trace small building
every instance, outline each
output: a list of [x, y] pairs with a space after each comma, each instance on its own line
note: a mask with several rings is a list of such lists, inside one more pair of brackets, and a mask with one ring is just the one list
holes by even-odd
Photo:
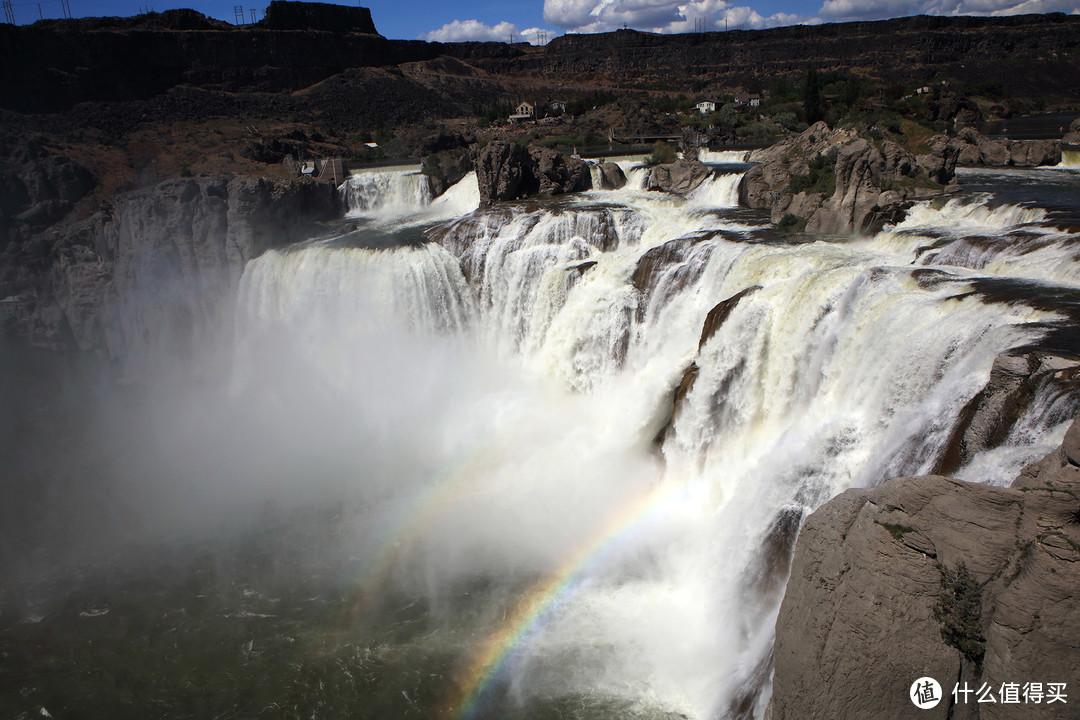
[[696, 108], [700, 114], [706, 114], [715, 112], [716, 108], [715, 102], [711, 101], [702, 101], [697, 104]]
[[321, 181], [332, 182], [336, 185], [340, 185], [347, 177], [346, 169], [341, 158], [309, 159], [298, 161], [287, 155], [282, 164], [287, 171], [301, 177], [307, 177]]
[[567, 102], [560, 100], [554, 100], [549, 103], [549, 107], [552, 112], [559, 112], [566, 113]]
[[315, 178], [318, 180], [331, 182], [336, 185], [340, 185], [347, 177], [342, 159], [340, 158], [327, 158], [316, 161], [317, 171]]
[[752, 93], [739, 93], [734, 96], [734, 102], [737, 107], [759, 107], [761, 102], [761, 98], [760, 94]]
[[532, 103], [526, 102], [522, 102], [516, 109], [514, 114], [509, 116], [509, 121], [522, 121], [535, 119], [536, 116], [535, 107]]

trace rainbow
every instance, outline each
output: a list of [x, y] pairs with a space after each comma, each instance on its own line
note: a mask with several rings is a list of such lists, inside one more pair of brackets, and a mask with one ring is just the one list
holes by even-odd
[[432, 484], [404, 509], [398, 513], [398, 518], [363, 573], [353, 584], [353, 600], [344, 617], [337, 623], [338, 629], [333, 635], [339, 636], [347, 632], [355, 623], [356, 618], [362, 614], [369, 599], [378, 593], [401, 553], [426, 528], [468, 496], [468, 490], [482, 473], [483, 468], [498, 464], [500, 453], [491, 450], [470, 455], [440, 480]]
[[465, 719], [473, 717], [493, 680], [498, 676], [513, 652], [551, 612], [561, 600], [573, 593], [591, 566], [628, 532], [662, 508], [666, 502], [686, 488], [686, 484], [669, 480], [655, 485], [646, 493], [621, 507], [556, 570], [531, 587], [499, 628], [486, 639], [463, 674], [453, 696], [446, 704], [443, 716]]

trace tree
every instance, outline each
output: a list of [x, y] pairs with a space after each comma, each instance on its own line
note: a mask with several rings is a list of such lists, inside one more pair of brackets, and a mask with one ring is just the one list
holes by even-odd
[[821, 82], [816, 70], [812, 68], [807, 71], [807, 75], [803, 95], [803, 106], [805, 118], [808, 125], [816, 122], [822, 119], [823, 115], [823, 111], [821, 99]]

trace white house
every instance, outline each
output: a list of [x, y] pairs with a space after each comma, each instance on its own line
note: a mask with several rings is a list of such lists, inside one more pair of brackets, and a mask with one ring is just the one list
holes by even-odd
[[514, 114], [509, 116], [509, 121], [528, 120], [535, 119], [536, 115], [534, 105], [528, 102], [522, 102], [517, 107]]
[[761, 97], [759, 94], [743, 93], [739, 93], [734, 96], [734, 102], [737, 107], [742, 107], [746, 106], [753, 107], [760, 107]]
[[702, 114], [706, 114], [710, 113], [715, 112], [716, 106], [714, 102], [710, 101], [703, 101], [696, 104], [696, 109]]

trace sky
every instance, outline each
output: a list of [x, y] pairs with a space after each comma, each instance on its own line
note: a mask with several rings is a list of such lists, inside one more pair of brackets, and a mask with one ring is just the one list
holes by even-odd
[[[1056, 12], [1080, 14], [1080, 0], [499, 0], [360, 0], [360, 5], [370, 8], [377, 31], [388, 38], [442, 41], [489, 40], [540, 43], [566, 33], [605, 32], [624, 28], [663, 33], [692, 32], [696, 30], [755, 29], [785, 25], [882, 19], [919, 14], [948, 15], [997, 15]], [[235, 22], [235, 6], [242, 6], [246, 20], [261, 18], [269, 2], [265, 0], [65, 0], [73, 16], [133, 15], [145, 10], [163, 10], [183, 7], [192, 8], [217, 19]], [[64, 0], [11, 0], [17, 24], [64, 16]]]

